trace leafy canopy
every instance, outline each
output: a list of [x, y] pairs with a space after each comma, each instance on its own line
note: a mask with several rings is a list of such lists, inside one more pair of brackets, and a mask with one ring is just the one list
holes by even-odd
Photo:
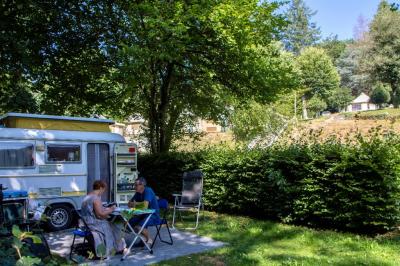
[[284, 22], [280, 16], [274, 15], [277, 5], [254, 0], [192, 1], [148, 1], [131, 2], [126, 11], [127, 22], [129, 26], [128, 36], [121, 45], [120, 56], [120, 63], [117, 70], [117, 77], [121, 84], [118, 88], [114, 106], [122, 106], [115, 114], [123, 118], [133, 115], [142, 116], [147, 122], [146, 135], [149, 141], [149, 147], [152, 152], [161, 152], [169, 150], [174, 139], [186, 133], [186, 125], [199, 117], [218, 121], [228, 114], [234, 102], [244, 102], [251, 99], [263, 102], [273, 100], [277, 93], [293, 87], [295, 82], [292, 74], [292, 65], [287, 63], [286, 57], [279, 46], [272, 41]]
[[78, 0], [64, 1], [3, 1], [0, 10], [0, 29], [1, 33], [0, 38], [0, 101], [0, 112], [14, 111], [31, 112], [42, 112], [54, 114], [75, 114], [86, 115], [101, 111], [100, 106], [110, 98], [114, 98], [113, 85], [109, 81], [111, 67], [115, 64], [114, 59], [117, 44], [124, 34], [123, 16], [121, 12], [123, 5], [123, 1]]
[[394, 95], [400, 94], [398, 90], [400, 83], [400, 32], [398, 28], [400, 24], [400, 11], [389, 5], [386, 1], [382, 1], [379, 7], [378, 11], [370, 25], [370, 29], [369, 33], [370, 43], [364, 63], [366, 64], [369, 74], [373, 77], [375, 81], [386, 83], [390, 85]]
[[299, 77], [301, 86], [307, 90], [305, 95], [309, 98], [315, 95], [320, 97], [325, 100], [332, 94], [333, 90], [339, 87], [340, 78], [337, 71], [332, 62], [332, 61], [322, 48], [309, 47], [304, 49], [296, 61], [299, 73]]
[[292, 0], [288, 9], [285, 14], [289, 24], [283, 33], [283, 39], [286, 49], [296, 54], [299, 54], [303, 48], [313, 45], [317, 42], [320, 38], [321, 33], [315, 22], [311, 22], [311, 18], [316, 14], [316, 11], [312, 11], [306, 4], [303, 0]]
[[381, 107], [382, 105], [383, 104], [388, 103], [390, 100], [390, 87], [381, 83], [380, 83], [376, 85], [372, 92], [371, 97], [371, 101]]
[[327, 102], [329, 110], [335, 112], [339, 112], [343, 110], [350, 104], [353, 99], [353, 97], [349, 88], [345, 88], [341, 87], [335, 89], [330, 97], [329, 97]]

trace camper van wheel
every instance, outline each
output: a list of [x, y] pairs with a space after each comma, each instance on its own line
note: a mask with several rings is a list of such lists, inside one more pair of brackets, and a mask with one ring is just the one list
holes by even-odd
[[47, 224], [48, 226], [51, 231], [56, 231], [65, 229], [70, 227], [73, 218], [72, 216], [72, 212], [71, 208], [65, 205], [53, 205], [48, 209], [47, 214], [48, 219]]

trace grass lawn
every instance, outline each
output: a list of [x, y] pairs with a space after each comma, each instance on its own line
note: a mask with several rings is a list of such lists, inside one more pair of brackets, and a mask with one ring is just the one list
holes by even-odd
[[204, 253], [182, 257], [157, 264], [158, 265], [188, 265], [192, 266], [199, 265], [381, 265], [400, 265], [400, 235], [385, 236], [373, 238], [346, 233], [339, 233], [331, 231], [319, 231], [297, 226], [286, 225], [268, 221], [255, 220], [251, 218], [219, 214], [211, 212], [205, 212], [204, 216], [196, 233], [227, 243], [225, 247]]
[[357, 112], [353, 112], [345, 113], [345, 116], [349, 117], [353, 117], [356, 115], [360, 117], [377, 116], [381, 115], [385, 115], [388, 117], [396, 117], [400, 116], [400, 108], [385, 108], [387, 109], [373, 110]]

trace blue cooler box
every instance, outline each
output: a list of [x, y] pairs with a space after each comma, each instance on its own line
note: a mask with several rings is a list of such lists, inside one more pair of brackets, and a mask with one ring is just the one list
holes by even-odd
[[27, 207], [28, 195], [27, 191], [21, 190], [10, 190], [6, 189], [8, 190], [3, 190], [3, 204], [2, 202], [3, 207], [4, 221], [9, 224], [12, 224], [16, 222], [21, 219], [27, 219]]
[[16, 198], [27, 198], [28, 196], [28, 192], [23, 190], [4, 190], [3, 193], [3, 198], [4, 200]]

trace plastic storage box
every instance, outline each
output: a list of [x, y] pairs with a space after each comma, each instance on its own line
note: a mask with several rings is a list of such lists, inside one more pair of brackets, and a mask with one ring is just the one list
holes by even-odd
[[28, 196], [28, 192], [23, 190], [4, 190], [3, 193], [3, 198], [4, 200], [8, 199], [17, 198], [27, 198]]

